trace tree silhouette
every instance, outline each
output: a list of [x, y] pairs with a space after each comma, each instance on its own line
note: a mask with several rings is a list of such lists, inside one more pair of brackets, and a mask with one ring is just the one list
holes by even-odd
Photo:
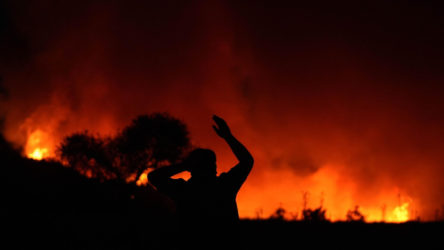
[[87, 131], [82, 131], [84, 132], [75, 133], [64, 138], [59, 148], [61, 158], [69, 164], [73, 168], [82, 174], [91, 177], [101, 179], [111, 179], [120, 177], [119, 171], [113, 163], [112, 155], [110, 153], [109, 147], [111, 139], [109, 138], [102, 138], [92, 135]]
[[180, 121], [166, 114], [161, 114], [157, 113], [152, 115], [146, 115], [140, 116], [133, 120], [131, 124], [123, 130], [119, 136], [114, 140], [115, 152], [121, 165], [127, 170], [129, 170], [128, 174], [134, 174], [138, 178], [148, 167], [155, 168], [164, 165], [173, 163], [180, 159], [185, 151], [189, 148], [190, 143], [186, 126]]
[[73, 134], [64, 138], [59, 148], [59, 153], [62, 159], [79, 172], [89, 177], [97, 178], [102, 180], [115, 179], [120, 179], [129, 182], [134, 182], [138, 180], [141, 174], [149, 168], [156, 168], [161, 165], [176, 163], [190, 147], [190, 142], [186, 126], [179, 120], [165, 113], [155, 113], [150, 115], [142, 115], [135, 118], [130, 125], [126, 127], [114, 137], [102, 137], [93, 135], [86, 131]]

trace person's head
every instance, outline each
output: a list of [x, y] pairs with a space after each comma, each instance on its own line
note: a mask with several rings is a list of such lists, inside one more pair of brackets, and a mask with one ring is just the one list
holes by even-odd
[[213, 177], [217, 175], [216, 166], [216, 155], [213, 151], [209, 149], [197, 148], [190, 152], [186, 159], [186, 161], [189, 166], [189, 170], [192, 176], [193, 177], [204, 178], [209, 177]]

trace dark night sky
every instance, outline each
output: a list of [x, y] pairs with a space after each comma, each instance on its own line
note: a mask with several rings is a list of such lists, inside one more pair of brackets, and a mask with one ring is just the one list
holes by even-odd
[[[314, 196], [333, 188], [334, 192], [325, 194], [326, 206], [330, 206], [334, 216], [357, 204], [369, 209], [397, 199], [395, 194], [400, 193], [411, 202], [411, 209], [428, 218], [443, 204], [444, 150], [444, 86], [444, 24], [443, 5], [436, 1], [319, 1], [307, 3], [292, 1], [55, 1], [3, 1], [0, 5], [0, 74], [4, 79], [1, 111], [5, 119], [4, 132], [9, 140], [24, 146], [30, 133], [38, 129], [44, 131], [52, 141], [52, 147], [65, 135], [85, 128], [104, 133], [112, 133], [126, 124], [137, 114], [156, 111], [166, 111], [184, 120], [189, 125], [195, 144], [214, 148], [221, 157], [221, 165], [232, 164], [228, 149], [212, 134], [209, 117], [213, 112], [225, 117], [256, 157], [256, 168], [240, 198], [241, 215], [250, 215], [266, 201], [272, 210], [280, 202], [289, 206], [301, 206], [300, 190], [310, 190]], [[336, 176], [333, 185], [323, 183], [322, 178], [330, 173]], [[283, 185], [274, 185], [273, 180], [283, 178]], [[263, 189], [263, 199], [254, 194]]]

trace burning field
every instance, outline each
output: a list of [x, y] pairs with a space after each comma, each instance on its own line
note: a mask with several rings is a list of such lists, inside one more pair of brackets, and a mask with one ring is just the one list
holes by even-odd
[[331, 221], [345, 221], [349, 211], [357, 211], [369, 222], [435, 221], [444, 219], [444, 63], [444, 36], [442, 32], [444, 18], [438, 6], [421, 2], [379, 3], [356, 3], [352, 1], [339, 3], [303, 4], [292, 1], [248, 2], [240, 1], [55, 1], [40, 1], [3, 1], [0, 5], [0, 56], [2, 132], [6, 139], [22, 151], [23, 156], [37, 160], [58, 159], [57, 150], [63, 139], [73, 133], [86, 130], [100, 136], [114, 136], [138, 115], [164, 111], [183, 121], [188, 127], [193, 145], [215, 149], [220, 173], [228, 170], [237, 163], [229, 148], [216, 135], [211, 127], [211, 115], [216, 114], [224, 117], [231, 126], [233, 132], [246, 146], [255, 158], [254, 168], [237, 197], [240, 216], [245, 219], [268, 218], [280, 207], [286, 211], [282, 216], [289, 220], [304, 218], [301, 210], [325, 208], [325, 218]]

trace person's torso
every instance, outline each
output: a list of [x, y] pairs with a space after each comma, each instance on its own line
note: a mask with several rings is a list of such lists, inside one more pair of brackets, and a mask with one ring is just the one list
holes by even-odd
[[224, 182], [224, 178], [218, 177], [213, 181], [201, 182], [190, 180], [183, 185], [183, 189], [179, 191], [176, 202], [178, 215], [188, 222], [198, 224], [205, 224], [209, 223], [216, 224], [227, 224], [236, 223], [239, 219], [236, 201], [236, 193], [233, 189], [229, 187], [229, 184]]

